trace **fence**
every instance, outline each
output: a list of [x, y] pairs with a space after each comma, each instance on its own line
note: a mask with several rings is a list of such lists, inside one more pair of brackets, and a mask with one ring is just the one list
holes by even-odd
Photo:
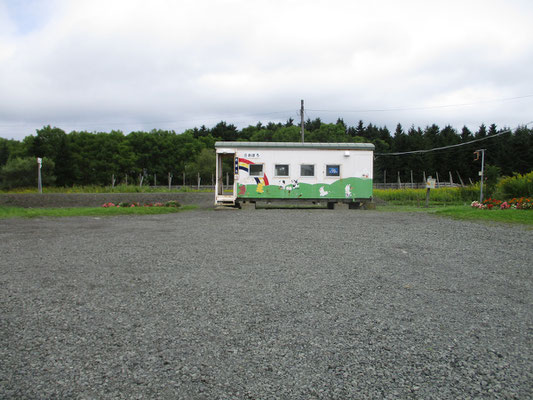
[[[209, 184], [202, 184], [202, 180], [199, 173], [191, 179], [196, 182], [192, 183], [190, 177], [187, 175], [187, 181], [184, 173], [176, 180], [170, 173], [167, 179], [171, 182], [179, 179], [183, 183], [175, 185], [170, 184], [164, 185], [158, 184], [155, 175], [153, 179], [154, 184], [149, 186], [155, 189], [174, 189], [178, 190], [183, 189], [210, 190], [215, 190], [215, 180], [214, 175], [212, 175]], [[401, 182], [398, 175], [398, 180], [395, 182], [373, 182], [373, 189], [426, 189], [426, 182]], [[437, 177], [436, 188], [458, 187], [465, 186], [460, 176], [461, 184], [454, 183], [450, 171], [450, 181], [439, 181]], [[223, 184], [225, 187], [229, 187], [233, 185], [233, 175], [226, 174]], [[139, 176], [140, 185], [142, 185], [144, 177], [140, 175]], [[113, 174], [112, 180], [114, 187], [115, 182], [115, 178]], [[146, 181], [149, 182], [148, 178]]]
[[[373, 189], [426, 189], [426, 183], [379, 183], [373, 182]], [[170, 189], [174, 190], [190, 189], [199, 190], [214, 190], [216, 186], [212, 185], [171, 185]], [[457, 187], [461, 187], [461, 185], [453, 183], [445, 182], [440, 182], [437, 184], [436, 182], [436, 188]], [[150, 188], [155, 189], [169, 189], [169, 186], [167, 185], [150, 185]], [[230, 188], [231, 186], [227, 186], [224, 183], [224, 187]]]
[[[414, 183], [381, 183], [373, 182], [373, 189], [426, 189], [426, 182]], [[459, 187], [462, 185], [448, 182], [436, 182], [435, 186], [436, 188], [453, 187]]]
[[175, 190], [181, 190], [185, 189], [186, 190], [190, 189], [199, 190], [214, 190], [216, 186], [212, 185], [201, 185], [193, 184], [195, 185], [190, 185], [186, 184], [188, 185], [170, 185], [172, 186], [164, 185], [150, 185], [149, 187], [156, 190], [160, 189], [162, 190], [166, 189]]
[[[387, 170], [383, 170], [383, 182], [378, 183], [375, 180], [373, 184], [374, 189], [426, 189], [426, 180], [432, 176], [426, 176], [426, 171], [423, 171], [422, 174], [414, 174], [417, 171], [410, 170], [410, 180], [406, 182], [402, 183], [400, 177], [400, 171], [396, 171], [396, 174], [392, 174], [392, 180], [388, 183], [386, 178], [391, 176], [387, 174]], [[461, 176], [457, 170], [455, 173], [459, 183], [454, 183], [454, 180], [452, 171], [448, 171], [448, 176], [444, 175], [450, 180], [446, 181], [439, 179], [439, 173], [435, 171], [436, 181], [436, 188], [455, 187], [464, 187], [465, 184]], [[419, 176], [423, 176], [422, 182], [414, 182], [414, 180], [419, 178], [414, 178], [415, 175]], [[470, 184], [473, 184], [472, 179], [468, 178]]]

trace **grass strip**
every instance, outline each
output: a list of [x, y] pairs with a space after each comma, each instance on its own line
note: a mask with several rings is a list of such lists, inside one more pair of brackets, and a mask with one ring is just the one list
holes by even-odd
[[501, 223], [516, 224], [533, 225], [533, 211], [529, 210], [519, 210], [513, 209], [501, 210], [497, 209], [489, 210], [476, 209], [468, 205], [448, 205], [444, 206], [434, 204], [429, 206], [429, 208], [419, 207], [413, 205], [399, 204], [389, 204], [385, 205], [378, 205], [376, 210], [380, 212], [424, 212], [440, 216], [447, 217], [459, 220], [494, 222]]
[[[187, 205], [179, 208], [173, 207], [113, 207], [109, 208], [97, 207], [53, 208], [32, 208], [10, 207], [0, 206], [0, 219], [13, 218], [61, 217], [91, 216], [100, 217], [124, 215], [151, 215], [173, 213], [196, 209], [197, 207], [193, 205]], [[482, 210], [473, 208], [469, 206], [446, 206], [432, 205], [428, 208], [417, 207], [412, 205], [385, 205], [376, 207], [378, 212], [425, 212], [436, 215], [461, 220], [493, 222], [501, 223], [516, 224], [533, 225], [533, 211], [527, 210], [516, 210], [512, 209], [504, 210]]]
[[[77, 193], [88, 193], [92, 194], [99, 193], [187, 193], [191, 192], [195, 193], [214, 192], [214, 189], [201, 189], [199, 190], [188, 186], [170, 189], [163, 187], [137, 186], [135, 185], [119, 185], [114, 187], [108, 186], [86, 185], [88, 186], [56, 187], [51, 186], [43, 188], [43, 193], [47, 194], [52, 193], [68, 194]], [[36, 188], [15, 188], [17, 189], [5, 190], [0, 190], [0, 194], [34, 194], [39, 192]]]
[[123, 215], [150, 215], [174, 213], [198, 208], [193, 205], [188, 205], [177, 208], [178, 207], [113, 207], [109, 208], [97, 207], [52, 208], [33, 208], [11, 207], [0, 207], [0, 219], [15, 218], [59, 217], [94, 216], [101, 217]]
[[468, 206], [451, 206], [433, 210], [432, 212], [437, 215], [449, 217], [460, 220], [484, 221], [491, 222], [497, 222], [515, 224], [533, 225], [533, 212], [530, 210], [518, 210], [514, 209], [500, 210], [484, 210], [478, 209]]

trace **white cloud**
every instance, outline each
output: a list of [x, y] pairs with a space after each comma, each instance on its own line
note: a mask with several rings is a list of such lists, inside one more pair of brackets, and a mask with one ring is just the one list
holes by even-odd
[[[212, 118], [231, 120], [236, 115], [249, 116], [235, 119], [240, 124], [256, 123], [261, 113], [299, 108], [299, 99], [304, 98], [308, 108], [338, 110], [339, 114], [308, 112], [308, 116], [335, 120], [339, 115], [352, 124], [360, 118], [378, 125], [448, 123], [460, 128], [463, 123], [478, 125], [482, 122], [513, 125], [525, 121], [532, 99], [457, 108], [399, 112], [344, 113], [340, 110], [375, 109], [469, 103], [490, 98], [504, 98], [533, 93], [533, 83], [529, 69], [533, 56], [532, 4], [527, 1], [367, 1], [277, 0], [165, 1], [113, 0], [34, 2], [43, 12], [38, 24], [34, 15], [26, 20], [24, 10], [15, 12], [0, 0], [0, 136], [21, 138], [44, 124], [56, 124], [66, 129], [134, 129], [173, 128], [179, 131], [195, 125], [217, 123]], [[280, 113], [279, 118], [296, 116]]]

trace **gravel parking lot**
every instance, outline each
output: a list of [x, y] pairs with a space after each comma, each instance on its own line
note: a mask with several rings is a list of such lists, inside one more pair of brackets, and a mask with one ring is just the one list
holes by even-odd
[[0, 398], [56, 398], [281, 399], [412, 398], [431, 399], [482, 398], [533, 398], [533, 231], [524, 228], [454, 221], [420, 213], [389, 213], [370, 211], [288, 210], [221, 211], [203, 210], [167, 215], [132, 217], [0, 220], [1, 343]]

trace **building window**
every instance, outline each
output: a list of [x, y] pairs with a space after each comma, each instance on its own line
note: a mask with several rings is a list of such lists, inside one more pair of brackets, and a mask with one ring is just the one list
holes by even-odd
[[252, 176], [263, 176], [263, 164], [250, 164], [249, 167], [249, 175]]
[[275, 176], [288, 177], [289, 175], [289, 165], [287, 164], [276, 164], [275, 167]]
[[304, 164], [302, 164], [301, 167], [300, 176], [305, 177], [310, 177], [315, 176], [314, 165]]
[[340, 165], [326, 165], [326, 176], [340, 176]]

